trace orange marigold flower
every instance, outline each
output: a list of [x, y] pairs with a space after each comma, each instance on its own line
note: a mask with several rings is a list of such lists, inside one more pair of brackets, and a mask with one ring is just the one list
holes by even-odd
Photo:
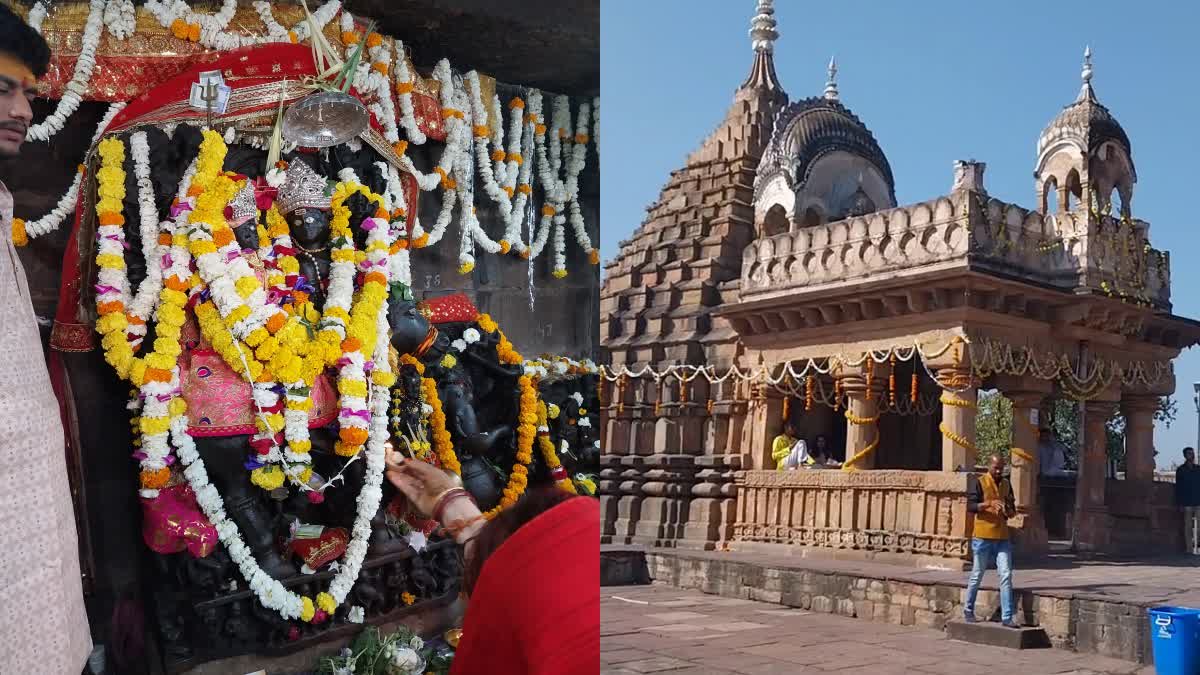
[[227, 227], [223, 227], [215, 230], [212, 235], [214, 244], [219, 248], [230, 244], [234, 239], [234, 235], [231, 229]]
[[341, 34], [341, 38], [344, 45], [348, 45], [357, 44], [359, 37], [355, 32], [351, 31], [343, 31]]
[[505, 160], [506, 154], [504, 150], [499, 149], [492, 151], [491, 160], [499, 162]]
[[506, 194], [510, 198], [512, 198], [514, 194], [514, 188], [510, 186], [504, 186], [502, 189]]
[[191, 197], [198, 196], [203, 193], [203, 188], [197, 185], [192, 185], [188, 187], [187, 196]]
[[179, 277], [175, 275], [171, 275], [170, 277], [167, 277], [164, 283], [167, 288], [173, 290], [181, 292], [186, 292], [189, 286], [187, 282], [179, 279]]
[[347, 353], [357, 351], [361, 348], [361, 343], [357, 338], [349, 337], [341, 342], [341, 349]]
[[307, 292], [299, 291], [293, 291], [292, 293], [295, 305], [302, 305], [309, 301], [309, 295]]
[[403, 157], [406, 151], [408, 146], [408, 141], [402, 140], [394, 144], [393, 145], [393, 149], [399, 156]]
[[373, 271], [366, 274], [364, 281], [366, 283], [377, 283], [383, 285], [387, 285], [387, 277], [382, 273], [377, 271]]
[[598, 265], [600, 261], [599, 253], [598, 249], [592, 248], [589, 253], [589, 260], [590, 264], [594, 265]]
[[171, 24], [170, 28], [173, 35], [179, 39], [186, 39], [188, 36], [188, 24], [181, 19], [175, 19]]
[[339, 431], [339, 438], [347, 445], [359, 446], [366, 442], [368, 435], [367, 430], [355, 427], [342, 427]]
[[490, 130], [487, 125], [475, 125], [473, 128], [473, 132], [475, 136], [481, 138], [489, 136]]
[[524, 109], [525, 105], [524, 101], [518, 97], [514, 97], [509, 103], [510, 109]]
[[286, 170], [288, 167], [288, 161], [280, 160], [275, 163], [275, 168], [282, 170]]
[[388, 211], [384, 208], [378, 207], [374, 215], [375, 218], [384, 219], [388, 219], [390, 215]]
[[143, 489], [159, 489], [165, 487], [168, 483], [170, 479], [170, 471], [169, 467], [163, 467], [155, 470], [145, 469], [140, 472], [140, 481]]
[[27, 245], [29, 241], [25, 225], [26, 221], [20, 218], [13, 218], [11, 222], [11, 232], [14, 245], [20, 247]]
[[172, 235], [165, 233], [160, 233], [157, 238], [157, 244], [169, 246], [172, 242]]
[[285, 325], [286, 320], [283, 314], [277, 312], [268, 319], [265, 325], [268, 331], [272, 334], [276, 333]]
[[192, 42], [198, 42], [200, 35], [200, 26], [198, 23], [188, 24], [188, 32], [187, 39]]
[[111, 226], [122, 225], [126, 222], [122, 214], [114, 212], [105, 212], [99, 215], [99, 219], [100, 225], [107, 225]]
[[82, 163], [77, 166], [77, 172], [80, 173], [84, 173], [86, 170], [86, 166]]
[[500, 247], [501, 254], [508, 254], [511, 249], [511, 245], [509, 241], [503, 239], [498, 242]]
[[398, 207], [393, 209], [391, 213], [391, 217], [393, 220], [405, 217], [406, 213], [405, 209], [401, 207]]
[[544, 205], [541, 211], [543, 215], [548, 216], [553, 216], [556, 214], [556, 210], [553, 206], [549, 205]]
[[429, 233], [427, 232], [412, 241], [412, 247], [417, 249], [422, 248], [428, 246], [429, 237]]
[[523, 156], [519, 153], [511, 153], [508, 158], [511, 161], [518, 165], [522, 164], [523, 160]]
[[374, 62], [371, 67], [382, 75], [386, 77], [389, 73], [389, 64], [382, 62]]
[[396, 90], [397, 94], [409, 94], [413, 92], [414, 88], [414, 84], [411, 82], [398, 82], [396, 86]]
[[520, 254], [521, 258], [525, 259], [529, 259], [531, 254], [531, 250], [527, 247], [527, 248], [520, 252]]
[[518, 191], [525, 195], [529, 195], [532, 193], [532, 189], [531, 185], [526, 183], [527, 184], [522, 184], [517, 187]]
[[168, 370], [147, 367], [144, 378], [146, 382], [162, 382], [169, 383], [171, 380], [171, 372]]
[[568, 136], [566, 128], [560, 127], [558, 130], [558, 135], [560, 139], [566, 139]]
[[539, 136], [544, 135], [547, 129], [544, 124], [535, 124], [535, 134]]
[[289, 30], [288, 35], [289, 40], [293, 45], [299, 42], [297, 34], [293, 31]]
[[367, 46], [370, 48], [378, 47], [382, 44], [383, 38], [379, 33], [373, 32], [368, 35], [367, 42]]
[[584, 133], [577, 133], [574, 138], [575, 143], [580, 144], [585, 144], [589, 141], [589, 136]]
[[105, 315], [119, 312], [123, 313], [125, 308], [124, 303], [118, 300], [116, 301], [102, 302], [98, 303], [97, 307], [98, 311], [101, 315]]

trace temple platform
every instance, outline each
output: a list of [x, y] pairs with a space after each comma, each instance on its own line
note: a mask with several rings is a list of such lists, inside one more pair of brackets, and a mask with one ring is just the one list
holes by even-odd
[[[948, 621], [961, 619], [967, 576], [963, 571], [916, 568], [912, 566], [762, 552], [724, 551], [695, 551], [683, 549], [648, 548], [643, 548], [650, 580], [720, 596], [770, 602], [802, 609], [901, 625], [912, 625], [944, 630]], [[1020, 623], [1043, 628], [1053, 647], [1148, 664], [1153, 662], [1146, 608], [1165, 604], [1200, 607], [1200, 587], [1195, 582], [1200, 558], [1178, 556], [1136, 560], [1078, 556], [1064, 552], [1017, 564], [1014, 577]], [[977, 600], [976, 614], [989, 617], [999, 603], [995, 572], [989, 570]], [[627, 558], [631, 547], [612, 547]], [[610, 547], [603, 546], [602, 558], [609, 555]]]

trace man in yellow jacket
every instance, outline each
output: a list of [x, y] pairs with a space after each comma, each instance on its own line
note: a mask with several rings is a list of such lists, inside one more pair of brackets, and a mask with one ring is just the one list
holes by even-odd
[[1014, 607], [1012, 583], [1012, 550], [1007, 522], [1016, 513], [1011, 485], [1003, 474], [1005, 463], [1002, 457], [991, 456], [988, 471], [981, 475], [968, 498], [967, 511], [975, 514], [972, 539], [973, 567], [968, 581], [966, 602], [964, 608], [964, 621], [975, 623], [974, 606], [979, 586], [983, 576], [994, 560], [1000, 581], [1001, 612], [1003, 625], [1010, 628], [1019, 628], [1014, 619]]

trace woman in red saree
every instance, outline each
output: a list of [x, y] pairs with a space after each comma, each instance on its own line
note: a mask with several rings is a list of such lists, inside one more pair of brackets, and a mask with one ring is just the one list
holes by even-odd
[[476, 674], [581, 675], [599, 672], [599, 511], [595, 499], [570, 495], [555, 488], [532, 490], [519, 502], [489, 522], [481, 519], [479, 509], [439, 468], [395, 454], [389, 459], [387, 477], [422, 511], [435, 516], [463, 547], [466, 560], [464, 586], [469, 596], [460, 643], [453, 662], [452, 675]]

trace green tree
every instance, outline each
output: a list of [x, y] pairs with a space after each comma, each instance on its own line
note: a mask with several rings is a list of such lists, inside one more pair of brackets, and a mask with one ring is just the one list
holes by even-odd
[[980, 391], [978, 398], [978, 414], [976, 420], [976, 446], [978, 450], [977, 464], [985, 463], [988, 457], [994, 454], [1008, 458], [1011, 446], [1012, 416], [1012, 402], [996, 390]]
[[[990, 454], [1000, 454], [1007, 458], [1011, 442], [1012, 412], [1011, 402], [996, 391], [992, 390], [979, 393], [979, 413], [977, 419], [977, 444], [980, 454], [977, 461], [984, 462]], [[1077, 468], [1079, 407], [1075, 401], [1064, 399], [1054, 399], [1049, 406], [1049, 426], [1055, 437], [1067, 447], [1067, 468]], [[1106, 423], [1107, 446], [1109, 458], [1117, 462], [1119, 470], [1124, 470], [1125, 419], [1118, 409]], [[1154, 422], [1170, 426], [1177, 417], [1177, 402], [1171, 397], [1163, 397], [1154, 415]]]

